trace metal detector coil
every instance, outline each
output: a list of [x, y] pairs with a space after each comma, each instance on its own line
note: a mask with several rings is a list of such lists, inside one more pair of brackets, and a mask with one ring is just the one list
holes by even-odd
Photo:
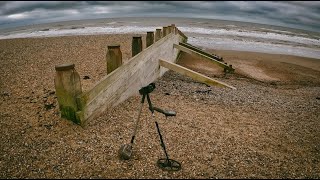
[[181, 164], [178, 162], [174, 160], [170, 159], [159, 159], [157, 162], [158, 167], [162, 169], [162, 170], [171, 171], [179, 171], [181, 168]]

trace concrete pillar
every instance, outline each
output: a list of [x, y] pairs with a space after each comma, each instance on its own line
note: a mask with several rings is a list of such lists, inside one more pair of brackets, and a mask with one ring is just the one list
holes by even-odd
[[167, 34], [167, 27], [163, 27], [162, 34], [163, 32], [163, 36], [161, 37], [165, 37]]
[[141, 52], [142, 50], [142, 37], [140, 36], [134, 36], [132, 40], [132, 57]]
[[155, 42], [156, 42], [161, 39], [161, 29], [156, 29], [155, 36]]
[[107, 69], [107, 74], [109, 74], [120, 66], [122, 65], [122, 53], [120, 49], [120, 45], [109, 45], [108, 48], [106, 55]]
[[77, 118], [76, 113], [78, 111], [78, 107], [76, 101], [76, 97], [82, 93], [80, 78], [79, 74], [75, 71], [74, 66], [76, 65], [72, 64], [60, 64], [62, 65], [57, 65], [55, 66], [56, 74], [54, 80], [55, 87], [57, 99], [58, 100], [61, 117], [72, 121], [77, 124], [81, 125], [80, 119]]
[[154, 43], [154, 33], [152, 30], [151, 32], [147, 32], [146, 41], [146, 47], [148, 47]]

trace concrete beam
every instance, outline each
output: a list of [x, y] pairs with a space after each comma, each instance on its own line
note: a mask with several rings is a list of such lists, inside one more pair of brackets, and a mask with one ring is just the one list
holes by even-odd
[[206, 84], [209, 85], [219, 86], [226, 87], [233, 89], [237, 89], [236, 88], [220, 81], [210, 78], [197, 72], [191, 70], [179, 65], [173, 63], [165, 60], [160, 59], [159, 62], [160, 66], [162, 66], [169, 69], [181, 74], [184, 75], [188, 76], [195, 80]]

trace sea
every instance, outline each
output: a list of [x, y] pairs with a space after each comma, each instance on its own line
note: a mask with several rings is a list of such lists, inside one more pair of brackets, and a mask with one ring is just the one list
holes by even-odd
[[278, 26], [245, 22], [194, 18], [172, 18], [164, 17], [160, 18], [154, 17], [129, 17], [127, 18], [106, 18], [86, 20], [80, 20], [68, 21], [40, 24], [36, 24], [5, 29], [0, 29], [0, 39], [27, 38], [34, 38], [62, 36], [85, 35], [112, 34], [146, 34], [147, 31], [155, 31], [155, 29], [174, 24], [188, 37], [188, 43], [203, 49], [230, 50], [268, 53], [273, 54], [280, 54], [300, 56], [320, 59], [320, 32], [315, 32], [304, 30]]

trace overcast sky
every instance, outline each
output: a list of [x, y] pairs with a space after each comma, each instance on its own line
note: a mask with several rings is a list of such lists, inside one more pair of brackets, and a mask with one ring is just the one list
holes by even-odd
[[187, 17], [242, 21], [276, 25], [310, 30], [320, 32], [320, 1], [253, 1], [0, 1], [0, 27], [3, 28], [20, 25], [33, 24], [71, 20], [90, 19], [114, 17]]

